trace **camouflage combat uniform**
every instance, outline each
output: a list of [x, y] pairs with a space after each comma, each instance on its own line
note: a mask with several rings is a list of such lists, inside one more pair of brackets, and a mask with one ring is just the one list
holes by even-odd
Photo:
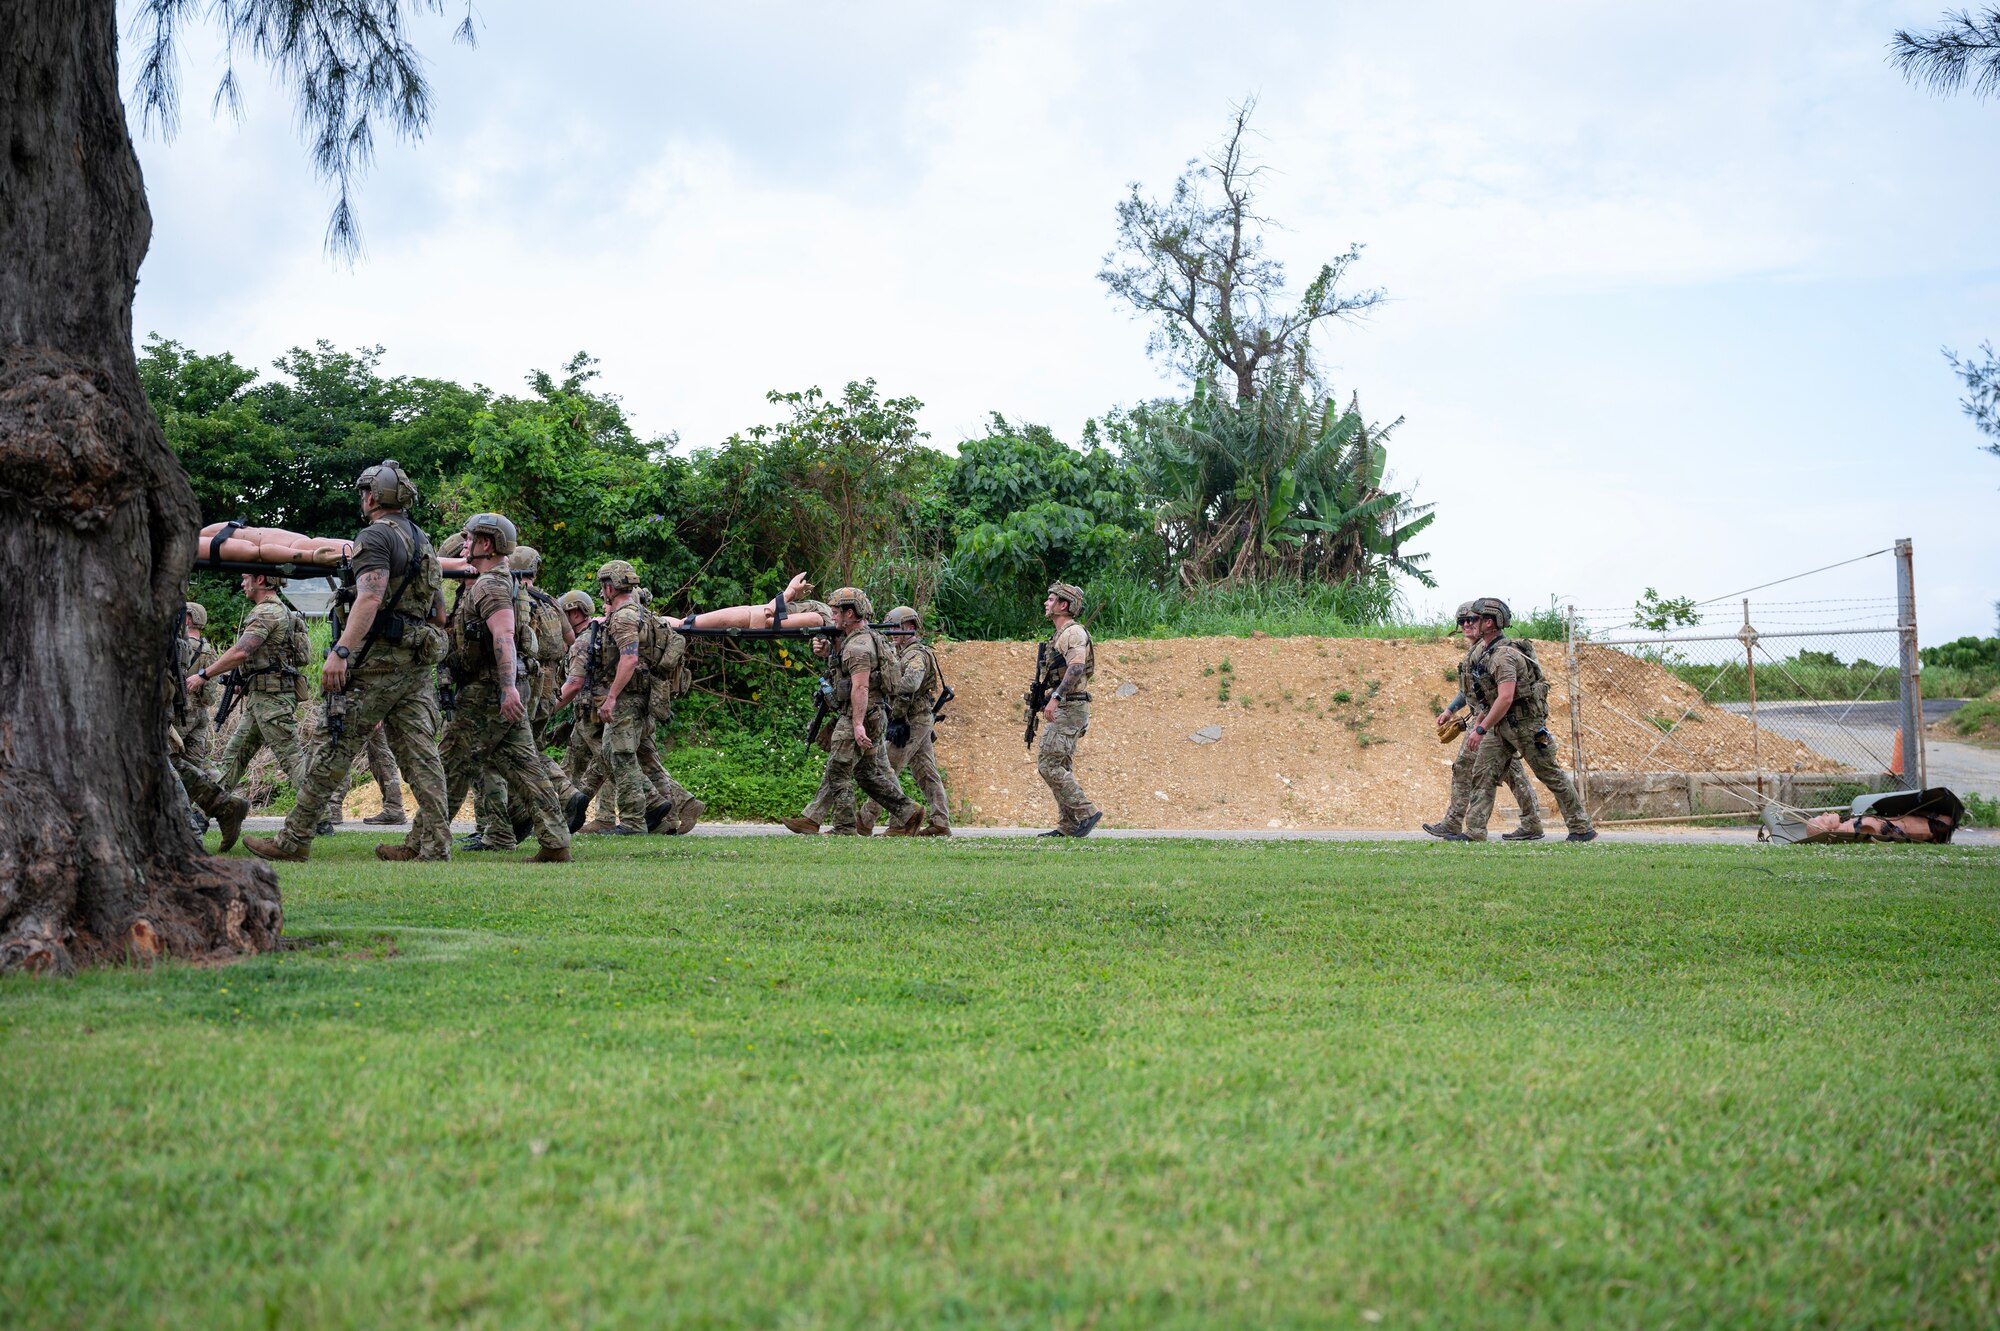
[[640, 833], [646, 832], [646, 810], [659, 800], [639, 757], [654, 728], [651, 712], [651, 676], [645, 665], [643, 649], [651, 629], [649, 612], [633, 598], [606, 614], [601, 631], [595, 634], [597, 655], [592, 667], [603, 688], [597, 702], [608, 696], [619, 658], [628, 649], [639, 655], [638, 665], [615, 702], [612, 718], [602, 726], [601, 749], [617, 799], [619, 826]]
[[[835, 640], [829, 673], [838, 714], [832, 722], [827, 765], [823, 781], [823, 795], [835, 834], [857, 834], [856, 786], [890, 812], [896, 825], [912, 824], [923, 809], [904, 793], [889, 763], [885, 739], [886, 721], [884, 663], [894, 663], [894, 654], [878, 632], [864, 625]], [[854, 673], [865, 669], [871, 673], [871, 686], [864, 726], [873, 746], [864, 753], [855, 739], [851, 706]]]
[[217, 819], [223, 826], [223, 849], [227, 850], [250, 807], [243, 797], [231, 794], [219, 783], [207, 763], [190, 752], [185, 741], [186, 730], [191, 724], [197, 701], [184, 690], [185, 677], [197, 671], [195, 643], [184, 636], [178, 638], [169, 698], [168, 753], [170, 769], [190, 802], [206, 816]]
[[309, 846], [316, 826], [348, 779], [353, 760], [379, 722], [418, 811], [405, 843], [422, 859], [443, 860], [449, 858], [449, 824], [443, 768], [437, 746], [441, 723], [433, 669], [445, 654], [445, 634], [430, 619], [442, 602], [442, 574], [429, 540], [403, 512], [391, 509], [374, 520], [356, 536], [350, 562], [357, 577], [380, 569], [387, 574], [387, 590], [377, 614], [378, 636], [350, 665], [347, 685], [336, 701], [343, 719], [341, 738], [318, 747], [300, 784], [298, 801], [273, 841], [279, 852], [299, 852]]
[[[535, 655], [523, 663], [529, 670], [528, 682], [521, 687], [535, 752], [545, 775], [561, 803], [574, 793], [574, 782], [545, 750], [546, 736], [564, 674], [564, 663], [568, 650], [563, 637], [566, 622], [551, 598], [533, 588], [519, 585], [515, 599], [515, 613], [532, 627]], [[530, 826], [533, 816], [532, 804], [510, 785], [496, 766], [488, 766], [479, 775], [475, 804], [479, 837], [488, 849], [508, 849], [516, 844], [516, 829]]]
[[1463, 832], [1471, 840], [1485, 840], [1497, 789], [1509, 764], [1518, 759], [1553, 793], [1572, 835], [1592, 831], [1589, 818], [1557, 756], [1555, 742], [1547, 730], [1547, 686], [1538, 663], [1516, 643], [1503, 637], [1474, 645], [1467, 654], [1459, 676], [1482, 717], [1493, 705], [1501, 685], [1512, 682], [1517, 693], [1506, 715], [1488, 730], [1477, 749], [1471, 777], [1472, 786]]
[[[1055, 719], [1042, 726], [1037, 753], [1037, 771], [1054, 795], [1059, 811], [1058, 830], [1072, 833], [1081, 822], [1098, 813], [1073, 774], [1075, 747], [1088, 729], [1090, 693], [1086, 690], [1064, 697], [1057, 703]], [[1052, 694], [1070, 665], [1081, 665], [1086, 686], [1094, 675], [1094, 646], [1082, 624], [1073, 620], [1055, 633], [1044, 657], [1042, 680]]]
[[[192, 760], [204, 765], [210, 764], [214, 757], [215, 733], [213, 715], [220, 703], [223, 687], [220, 679], [211, 677], [199, 692], [189, 696], [190, 715], [188, 727], [183, 735], [184, 751]], [[189, 673], [207, 670], [221, 655], [205, 638], [189, 639], [194, 649], [189, 666]]]
[[[500, 712], [504, 683], [496, 676], [496, 654], [487, 625], [491, 615], [510, 608], [522, 613], [512, 578], [502, 568], [486, 571], [457, 598], [449, 625], [452, 646], [449, 664], [459, 688], [456, 709], [439, 747], [446, 780], [446, 807], [454, 811], [461, 805], [477, 772], [492, 768], [511, 787], [524, 794], [539, 844], [546, 850], [566, 850], [570, 840], [558, 798], [548, 779], [526, 715], [510, 722]], [[531, 625], [517, 619], [517, 651], [526, 647]]]
[[[1479, 751], [1469, 747], [1469, 736], [1461, 741], [1461, 747], [1451, 766], [1452, 775], [1450, 801], [1439, 826], [1443, 831], [1463, 832], [1465, 816], [1472, 799], [1472, 779]], [[1519, 833], [1538, 837], [1542, 832], [1540, 805], [1524, 765], [1518, 758], [1512, 758], [1504, 770], [1502, 781], [1510, 790], [1520, 814]]]
[[[933, 702], [942, 688], [942, 677], [933, 650], [922, 641], [911, 640], [898, 652], [894, 693], [888, 707], [889, 718], [908, 724], [909, 736], [902, 744], [889, 744], [888, 761], [893, 773], [910, 772], [922, 792], [929, 827], [949, 830], [949, 800], [935, 756]], [[860, 812], [860, 823], [871, 827], [881, 807], [871, 798]]]
[[306, 765], [298, 735], [298, 716], [303, 688], [299, 670], [306, 663], [300, 649], [305, 639], [303, 621], [274, 597], [253, 605], [241, 628], [239, 638], [256, 638], [257, 644], [239, 670], [245, 689], [237, 704], [238, 723], [227, 741], [222, 758], [222, 784], [231, 790], [239, 784], [261, 748], [269, 746], [285, 778], [297, 786]]

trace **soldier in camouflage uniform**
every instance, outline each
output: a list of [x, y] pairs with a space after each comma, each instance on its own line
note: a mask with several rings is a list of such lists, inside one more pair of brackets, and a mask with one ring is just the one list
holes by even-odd
[[1474, 601], [1466, 634], [1470, 647], [1459, 675], [1481, 713], [1466, 739], [1477, 755], [1472, 776], [1472, 794], [1463, 832], [1443, 838], [1449, 840], [1484, 841], [1498, 785], [1509, 761], [1518, 757], [1553, 794], [1563, 814], [1571, 842], [1588, 842], [1597, 836], [1582, 803], [1557, 758], [1555, 743], [1546, 728], [1547, 685], [1537, 661], [1501, 635], [1512, 619], [1505, 601], [1489, 597]]
[[[535, 653], [528, 663], [529, 688], [524, 697], [529, 710], [530, 730], [545, 773], [562, 802], [575, 792], [573, 784], [560, 765], [545, 754], [546, 732], [553, 715], [573, 634], [563, 613], [557, 609], [556, 599], [536, 587], [541, 559], [534, 547], [518, 544], [506, 560], [516, 586], [516, 613], [532, 625]], [[477, 829], [460, 847], [469, 850], [511, 850], [532, 825], [533, 810], [521, 792], [513, 789], [495, 767], [489, 766], [479, 777], [476, 804]]]
[[206, 676], [207, 682], [190, 696], [190, 724], [183, 737], [184, 751], [190, 759], [205, 766], [212, 762], [215, 736], [213, 714], [220, 702], [223, 686], [214, 667], [219, 655], [203, 635], [208, 621], [208, 612], [200, 602], [189, 601], [185, 603], [186, 634], [193, 650], [190, 666], [192, 671]]
[[837, 714], [832, 723], [824, 785], [834, 835], [857, 835], [856, 785], [894, 815], [887, 834], [894, 836], [915, 835], [924, 821], [925, 807], [906, 796], [889, 765], [885, 737], [887, 722], [884, 673], [897, 669], [894, 650], [869, 623], [873, 615], [871, 603], [858, 588], [837, 589], [828, 599], [840, 634], [832, 640], [829, 671]]
[[306, 860], [318, 822], [346, 780], [355, 754], [378, 723], [383, 725], [402, 776], [416, 802], [418, 815], [404, 844], [379, 843], [375, 854], [386, 861], [441, 860], [449, 858], [449, 822], [443, 769], [437, 746], [441, 722], [433, 670], [446, 653], [441, 571], [435, 548], [405, 512], [417, 498], [415, 487], [397, 463], [389, 459], [363, 472], [357, 484], [366, 525], [354, 540], [350, 559], [358, 592], [339, 641], [329, 650], [321, 674], [323, 688], [341, 732], [316, 750], [301, 781], [298, 801], [275, 838], [245, 837], [245, 845], [264, 859]]
[[[657, 797], [642, 768], [639, 756], [646, 733], [652, 729], [650, 673], [645, 659], [656, 638], [652, 618], [635, 594], [640, 584], [635, 569], [625, 560], [612, 560], [600, 567], [596, 578], [607, 608], [601, 625], [593, 628], [586, 673], [596, 700], [594, 712], [602, 727], [601, 750], [616, 792], [619, 820], [612, 833], [618, 835], [642, 835], [671, 813], [671, 802]], [[564, 694], [573, 698], [585, 681], [573, 678], [565, 683]]]
[[1083, 607], [1083, 594], [1076, 585], [1058, 582], [1049, 587], [1043, 609], [1056, 631], [1037, 659], [1047, 699], [1039, 715], [1043, 724], [1037, 756], [1037, 770], [1051, 790], [1059, 810], [1058, 825], [1044, 836], [1086, 837], [1102, 819], [1102, 812], [1087, 798], [1072, 770], [1077, 743], [1088, 730], [1090, 693], [1086, 690], [1094, 672], [1094, 647], [1085, 628], [1075, 619]]
[[247, 799], [224, 790], [204, 761], [197, 760], [188, 750], [184, 739], [196, 704], [188, 685], [197, 678], [199, 668], [195, 666], [195, 640], [177, 633], [173, 677], [164, 683], [169, 696], [168, 754], [170, 769], [191, 803], [204, 817], [216, 819], [221, 833], [220, 851], [228, 851], [235, 843], [250, 809]]
[[[660, 686], [665, 674], [648, 667], [646, 687], [653, 698], [646, 723], [639, 727], [636, 756], [638, 768], [650, 791], [643, 817], [646, 830], [672, 835], [690, 833], [707, 807], [672, 777], [659, 757], [657, 725], [667, 719], [668, 711], [661, 705]], [[611, 762], [599, 732], [585, 738], [585, 745], [596, 741], [588, 757], [578, 755], [572, 765], [577, 774], [565, 809], [572, 830], [595, 834], [610, 832], [624, 821], [629, 825], [612, 772]], [[566, 682], [558, 703], [583, 691], [601, 701], [613, 673], [612, 658], [602, 643], [605, 628], [596, 629], [596, 658], [586, 651], [580, 674], [573, 657], [571, 675], [577, 685]], [[633, 597], [647, 617], [651, 637], [649, 651], [670, 652], [678, 628], [672, 621], [651, 614], [651, 594], [640, 586]], [[597, 797], [599, 813], [587, 824], [583, 821], [592, 799]], [[665, 666], [664, 660], [655, 656], [651, 664]]]
[[304, 621], [279, 600], [276, 578], [246, 573], [241, 580], [242, 590], [252, 604], [233, 646], [187, 680], [190, 693], [205, 691], [208, 681], [235, 670], [244, 691], [238, 704], [239, 721], [224, 748], [221, 782], [226, 789], [235, 789], [261, 748], [269, 746], [285, 777], [296, 785], [304, 765], [298, 734], [298, 711], [307, 691], [300, 669], [306, 663], [307, 639]]
[[[1470, 743], [1470, 727], [1452, 764], [1452, 782], [1448, 807], [1440, 822], [1421, 825], [1425, 833], [1442, 838], [1463, 831], [1464, 816], [1471, 801], [1471, 778], [1477, 751]], [[1544, 836], [1539, 804], [1524, 766], [1517, 757], [1508, 763], [1503, 778], [1515, 800], [1521, 821], [1514, 831], [1503, 834], [1502, 840], [1517, 841], [1541, 840]], [[1472, 613], [1475, 602], [1460, 604], [1454, 620], [1462, 632], [1476, 632], [1477, 617]], [[1468, 700], [1462, 686], [1460, 691], [1439, 714], [1436, 722], [1441, 731], [1449, 723], [1452, 714]], [[1518, 644], [1532, 656], [1532, 649], [1523, 641]]]
[[446, 808], [457, 809], [480, 770], [496, 769], [509, 786], [524, 792], [540, 847], [529, 862], [569, 862], [569, 834], [533, 737], [520, 685], [526, 681], [524, 656], [531, 628], [516, 616], [523, 600], [506, 568], [506, 556], [516, 548], [516, 528], [500, 514], [481, 513], [467, 521], [465, 555], [480, 576], [458, 596], [448, 623], [451, 645], [448, 663], [459, 690], [454, 714], [439, 745], [446, 779]]
[[[889, 766], [894, 773], [909, 770], [923, 794], [928, 816], [919, 836], [950, 836], [948, 798], [934, 754], [934, 704], [944, 685], [935, 654], [921, 639], [921, 618], [913, 607], [897, 606], [889, 612], [884, 622], [891, 626], [888, 635], [899, 659], [883, 672], [896, 674], [894, 692], [889, 704]], [[880, 807], [871, 797], [858, 812], [858, 829], [863, 836], [871, 833]]]

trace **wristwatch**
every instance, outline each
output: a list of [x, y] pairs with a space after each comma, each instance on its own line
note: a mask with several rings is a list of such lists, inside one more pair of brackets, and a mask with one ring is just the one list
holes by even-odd
[[1488, 733], [1487, 728], [1482, 725], [1474, 725], [1473, 730], [1474, 734], [1482, 737]]
[[329, 654], [335, 656], [344, 661], [350, 660], [351, 656], [350, 649], [344, 645], [336, 643], [329, 650]]
[[196, 676], [205, 683], [209, 678], [205, 668], [196, 671]]

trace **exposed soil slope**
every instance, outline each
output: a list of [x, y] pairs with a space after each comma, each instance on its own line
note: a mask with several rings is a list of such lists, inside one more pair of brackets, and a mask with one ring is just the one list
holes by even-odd
[[[1099, 642], [1090, 734], [1079, 749], [1078, 775], [1113, 826], [1169, 828], [1405, 828], [1444, 811], [1455, 747], [1436, 743], [1432, 718], [1455, 691], [1461, 648], [1455, 641], [1286, 638], [1218, 638]], [[953, 643], [940, 646], [940, 659], [957, 695], [939, 735], [939, 753], [961, 822], [993, 825], [1050, 825], [1055, 809], [1022, 743], [1022, 694], [1034, 663], [1032, 643]], [[1701, 705], [1697, 692], [1664, 669], [1603, 650], [1585, 658], [1587, 753], [1594, 770], [1749, 770], [1754, 729], [1744, 718]], [[1553, 682], [1550, 724], [1568, 766], [1569, 709], [1560, 643], [1538, 647]], [[1766, 731], [1760, 744], [1765, 770], [1820, 770], [1827, 761]], [[1667, 741], [1645, 716], [1689, 709], [1695, 717]], [[1209, 725], [1222, 727], [1219, 741], [1197, 745], [1188, 736]]]

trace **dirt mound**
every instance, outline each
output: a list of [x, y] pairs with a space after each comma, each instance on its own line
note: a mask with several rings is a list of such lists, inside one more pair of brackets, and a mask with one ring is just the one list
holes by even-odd
[[[1454, 641], [1290, 638], [1107, 641], [1099, 643], [1090, 734], [1079, 750], [1078, 777], [1116, 827], [1329, 828], [1408, 827], [1444, 811], [1455, 747], [1436, 743], [1432, 719], [1454, 692], [1462, 648]], [[957, 695], [939, 732], [939, 752], [960, 821], [983, 825], [1052, 824], [1054, 807], [1022, 743], [1021, 694], [1034, 666], [1035, 646], [1021, 643], [941, 644], [939, 656]], [[1696, 691], [1659, 666], [1604, 649], [1590, 649], [1583, 660], [1587, 756], [1593, 770], [1750, 770], [1754, 728], [1741, 717], [1702, 705]], [[1550, 722], [1566, 767], [1571, 729], [1561, 644], [1538, 646], [1553, 683]], [[1829, 764], [1797, 745], [1764, 731], [1759, 745], [1765, 770], [1820, 770]], [[1692, 716], [1666, 737], [1651, 716]], [[1196, 743], [1189, 736], [1206, 727], [1221, 727], [1214, 742]]]

